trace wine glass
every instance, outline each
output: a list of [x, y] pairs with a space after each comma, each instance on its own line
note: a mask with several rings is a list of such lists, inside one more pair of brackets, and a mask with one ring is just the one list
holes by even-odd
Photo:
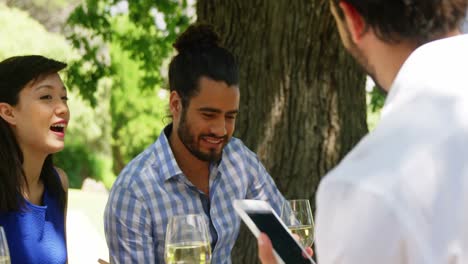
[[211, 261], [211, 249], [207, 226], [203, 216], [198, 214], [190, 214], [186, 215], [172, 216], [169, 221], [166, 232], [165, 253], [165, 258], [166, 264], [209, 264]]
[[0, 264], [10, 264], [10, 257], [7, 240], [6, 241], [6, 236], [2, 227], [0, 225]]
[[285, 201], [282, 207], [281, 214], [281, 218], [282, 220], [291, 232], [299, 237], [299, 240], [304, 247], [311, 247], [314, 241], [314, 226], [313, 217], [310, 205], [309, 200], [303, 199], [299, 199], [295, 200], [291, 200]]

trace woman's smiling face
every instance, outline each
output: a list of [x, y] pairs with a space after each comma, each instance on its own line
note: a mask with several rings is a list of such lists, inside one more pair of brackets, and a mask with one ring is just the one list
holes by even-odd
[[64, 138], [70, 115], [67, 103], [67, 92], [61, 79], [57, 73], [53, 73], [39, 78], [27, 84], [20, 92], [18, 104], [13, 107], [12, 111], [13, 117], [11, 122], [9, 122], [14, 132], [18, 142], [23, 152], [28, 151], [50, 154], [60, 151], [64, 148]]

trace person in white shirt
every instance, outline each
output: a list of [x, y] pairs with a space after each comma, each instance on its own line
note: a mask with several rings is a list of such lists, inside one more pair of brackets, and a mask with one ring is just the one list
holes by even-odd
[[[317, 195], [316, 228], [316, 253], [319, 264], [437, 264], [449, 264], [468, 263], [468, 35], [461, 35], [459, 29], [464, 18], [468, 4], [467, 0], [430, 1], [426, 0], [331, 0], [331, 9], [337, 23], [344, 46], [388, 94], [379, 124], [347, 155], [343, 161], [321, 181]], [[259, 237], [259, 255], [263, 263], [275, 263], [270, 240], [264, 234]]]

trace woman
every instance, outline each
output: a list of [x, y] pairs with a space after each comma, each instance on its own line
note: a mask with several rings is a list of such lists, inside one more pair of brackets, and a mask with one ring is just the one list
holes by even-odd
[[68, 182], [66, 174], [61, 170], [53, 166], [52, 154], [64, 149], [64, 138], [70, 114], [67, 104], [67, 92], [61, 79], [57, 72], [65, 68], [66, 64], [40, 56], [32, 56], [12, 57], [0, 62], [0, 225], [4, 228], [8, 242], [12, 263], [67, 263], [67, 257], [65, 227]]

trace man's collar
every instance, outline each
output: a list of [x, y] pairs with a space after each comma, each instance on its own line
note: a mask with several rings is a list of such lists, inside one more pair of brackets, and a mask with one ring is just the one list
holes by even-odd
[[162, 158], [160, 160], [161, 164], [159, 164], [160, 171], [165, 181], [183, 174], [183, 173], [178, 164], [175, 158], [174, 154], [170, 145], [169, 139], [172, 132], [173, 124], [171, 123], [165, 127], [161, 133], [158, 139], [162, 151], [165, 152], [158, 155]]

